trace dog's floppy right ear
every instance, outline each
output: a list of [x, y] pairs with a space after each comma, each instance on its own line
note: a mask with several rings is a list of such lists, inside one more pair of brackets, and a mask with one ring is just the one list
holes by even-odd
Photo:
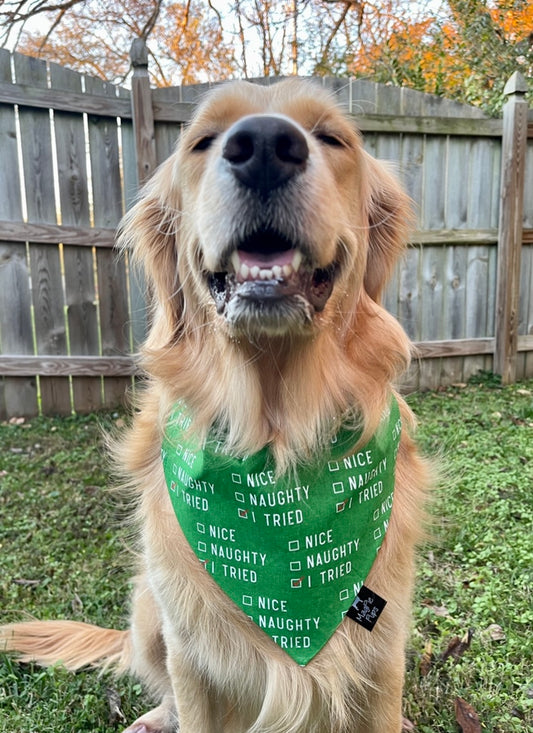
[[[122, 250], [130, 253], [133, 263], [139, 265], [144, 273], [148, 290], [147, 295], [154, 312], [154, 319], [163, 314], [170, 337], [178, 331], [183, 309], [183, 300], [178, 273], [178, 248], [181, 218], [179, 186], [176, 173], [174, 155], [164, 162], [143, 189], [138, 202], [125, 215], [118, 229], [118, 245]], [[156, 307], [162, 309], [162, 314], [156, 312]]]

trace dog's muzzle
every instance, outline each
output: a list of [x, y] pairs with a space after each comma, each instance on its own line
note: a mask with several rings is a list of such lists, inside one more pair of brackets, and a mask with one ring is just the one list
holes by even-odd
[[257, 221], [267, 222], [239, 241], [232, 242], [219, 271], [208, 273], [208, 284], [219, 314], [224, 315], [229, 324], [237, 329], [277, 333], [304, 328], [309, 325], [314, 314], [323, 310], [332, 291], [337, 270], [335, 262], [325, 268], [314, 268], [311, 256], [305, 243], [295, 242], [283, 233], [283, 216], [276, 220], [276, 201], [293, 187], [305, 171], [308, 164], [309, 149], [304, 132], [287, 118], [267, 115], [252, 115], [239, 121], [228, 130], [222, 149], [222, 156], [236, 183], [248, 200], [252, 199]]

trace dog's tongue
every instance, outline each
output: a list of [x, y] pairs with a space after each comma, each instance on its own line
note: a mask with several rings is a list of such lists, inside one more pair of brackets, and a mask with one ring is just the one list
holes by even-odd
[[245, 264], [249, 268], [256, 266], [262, 269], [266, 267], [269, 268], [276, 265], [280, 267], [291, 264], [294, 256], [294, 250], [290, 250], [269, 253], [249, 252], [242, 250], [238, 250], [238, 253], [241, 264]]

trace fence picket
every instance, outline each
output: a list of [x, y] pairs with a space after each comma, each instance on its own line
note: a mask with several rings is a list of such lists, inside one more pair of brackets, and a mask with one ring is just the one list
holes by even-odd
[[[34, 223], [57, 223], [56, 206], [54, 191], [51, 123], [49, 110], [19, 106], [19, 119], [26, 204], [28, 220]], [[41, 355], [60, 355], [66, 353], [67, 345], [63, 298], [59, 245], [43, 245], [29, 241], [29, 255], [37, 353]], [[43, 414], [70, 414], [71, 410], [69, 379], [64, 377], [47, 377], [41, 376], [38, 383]], [[30, 85], [35, 88], [47, 88], [47, 69], [46, 62], [14, 53], [14, 68], [17, 83]]]
[[[0, 350], [4, 353], [33, 354], [33, 345], [31, 315], [31, 295], [29, 287], [25, 243], [17, 244], [5, 243], [1, 241], [2, 236], [0, 230]], [[7, 104], [0, 104], [0, 217], [8, 219], [12, 217], [22, 219], [22, 205], [20, 185], [20, 175], [17, 148], [17, 132], [14, 106]], [[35, 414], [38, 409], [36, 377], [0, 377], [0, 418]], [[11, 56], [6, 50], [0, 50], [0, 81], [7, 83], [12, 82]]]
[[[94, 214], [94, 225], [105, 227], [116, 227], [124, 213], [122, 187], [120, 176], [118, 127], [116, 118], [103, 118], [91, 115], [88, 120]], [[98, 284], [98, 299], [101, 352], [102, 356], [122, 356], [132, 351], [129, 336], [126, 267], [124, 258], [118, 259], [112, 250], [99, 248], [96, 251], [96, 265]], [[103, 406], [116, 406], [123, 401], [125, 393], [131, 382], [131, 378], [107, 376], [103, 380]], [[86, 78], [85, 83], [86, 92], [115, 97], [116, 92], [113, 86], [94, 78]]]
[[[57, 150], [61, 217], [62, 223], [89, 227], [91, 223], [89, 196], [89, 184], [86, 155], [86, 138], [83, 114], [57, 111], [53, 117]], [[65, 280], [65, 296], [68, 326], [70, 355], [87, 355], [99, 353], [99, 338], [94, 271], [93, 251], [91, 247], [77, 247], [66, 244], [63, 249]], [[102, 404], [102, 386], [100, 377], [72, 377], [74, 409], [83, 412], [100, 408]], [[56, 90], [80, 93], [82, 89], [80, 74], [51, 63], [50, 68], [51, 87]]]

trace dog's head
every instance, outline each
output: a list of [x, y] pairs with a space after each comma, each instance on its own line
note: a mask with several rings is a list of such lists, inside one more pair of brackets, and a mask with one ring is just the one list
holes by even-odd
[[180, 139], [176, 152], [158, 171], [145, 191], [145, 196], [127, 217], [123, 235], [143, 264], [154, 289], [169, 339], [193, 321], [222, 324], [229, 336], [276, 336], [310, 334], [337, 314], [351, 313], [363, 288], [372, 299], [377, 300], [405, 240], [409, 201], [387, 169], [363, 151], [359, 133], [320, 86], [291, 80], [266, 87], [243, 82], [225, 84], [211, 92]]

